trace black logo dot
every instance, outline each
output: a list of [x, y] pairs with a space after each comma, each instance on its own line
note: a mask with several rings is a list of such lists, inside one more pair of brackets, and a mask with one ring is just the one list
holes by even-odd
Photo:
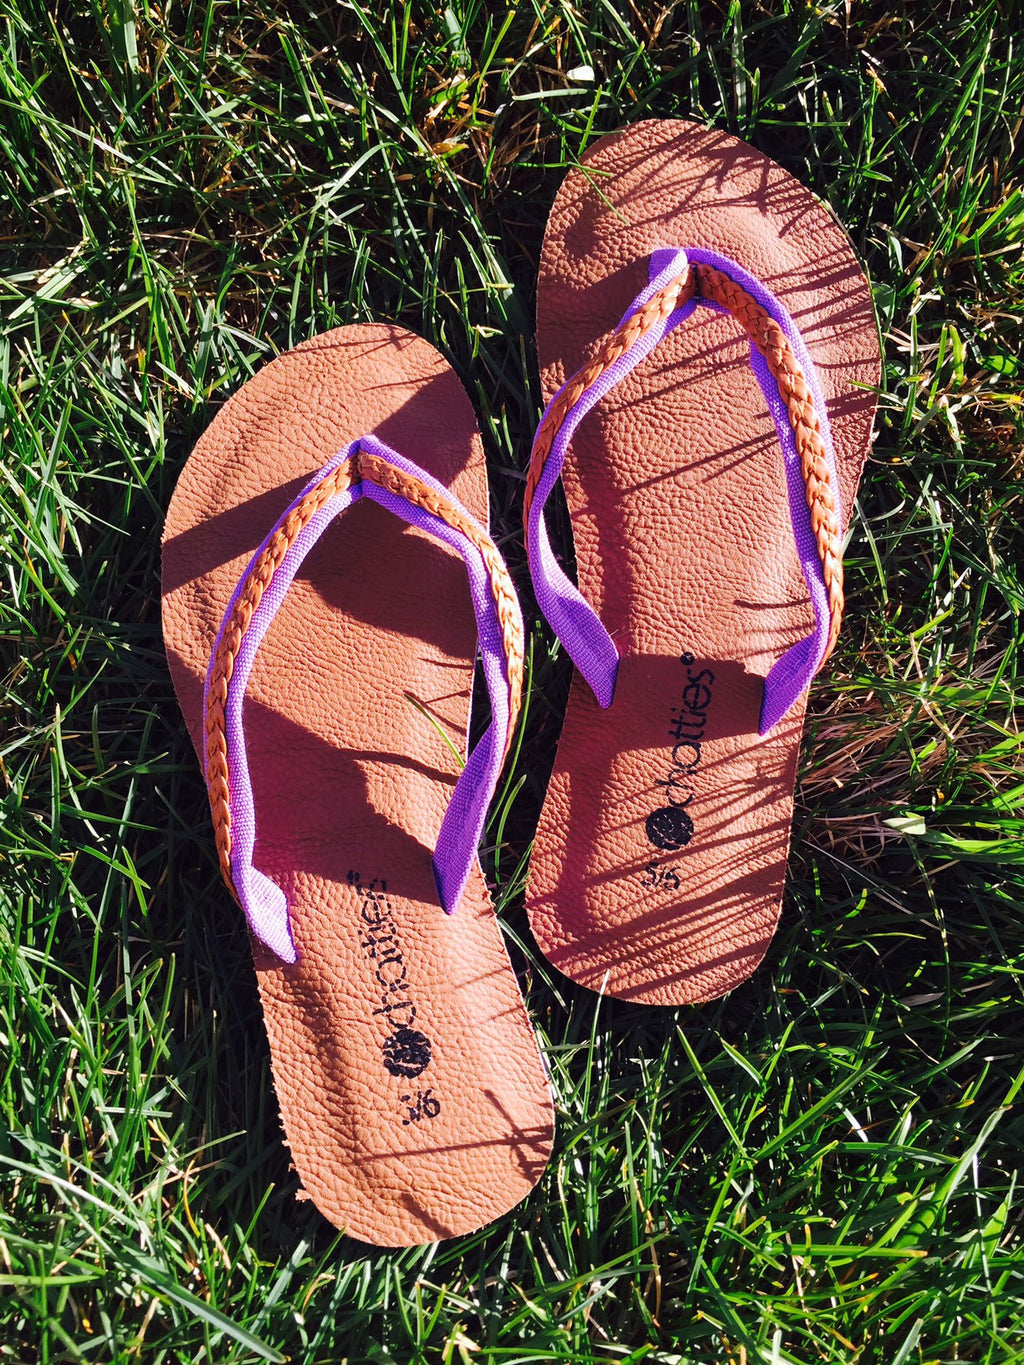
[[645, 825], [647, 836], [651, 844], [663, 850], [674, 850], [684, 847], [689, 843], [694, 831], [693, 821], [685, 810], [679, 807], [667, 806], [655, 810], [647, 818]]
[[417, 1077], [424, 1071], [431, 1061], [431, 1044], [429, 1039], [420, 1032], [403, 1026], [388, 1037], [383, 1044], [383, 1058], [386, 1069], [393, 1075], [411, 1079]]

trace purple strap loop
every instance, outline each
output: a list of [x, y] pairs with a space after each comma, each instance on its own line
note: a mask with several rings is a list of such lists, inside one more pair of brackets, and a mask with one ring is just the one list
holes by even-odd
[[[447, 914], [455, 910], [468, 880], [506, 751], [511, 717], [504, 641], [491, 588], [490, 577], [481, 552], [469, 537], [429, 511], [363, 477], [330, 499], [310, 519], [289, 548], [252, 615], [234, 663], [225, 708], [232, 836], [230, 858], [232, 879], [251, 928], [263, 944], [286, 963], [298, 960], [284, 891], [253, 865], [257, 826], [244, 725], [245, 692], [258, 649], [303, 561], [335, 518], [364, 496], [458, 551], [465, 563], [478, 630], [482, 667], [491, 707], [491, 723], [466, 761], [442, 822], [432, 860], [440, 903]], [[250, 561], [228, 604], [211, 657], [211, 664], [252, 566], [294, 507], [332, 472], [361, 449], [418, 480], [451, 503], [486, 536], [486, 530], [437, 480], [370, 434], [354, 442], [330, 460], [286, 508]]]
[[[562, 422], [539, 480], [530, 511], [527, 535], [529, 566], [539, 607], [604, 709], [612, 704], [619, 661], [617, 648], [599, 618], [555, 560], [544, 520], [544, 506], [562, 470], [571, 438], [582, 419], [606, 393], [647, 356], [669, 332], [692, 315], [699, 305], [727, 312], [717, 304], [695, 295], [670, 315], [654, 324], [579, 397]], [[766, 679], [758, 732], [766, 735], [788, 712], [809, 686], [824, 656], [830, 631], [828, 596], [811, 521], [798, 452], [785, 401], [763, 357], [751, 343], [751, 366], [763, 393], [779, 437], [795, 544], [816, 620], [811, 634], [790, 647], [773, 665]], [[649, 282], [625, 311], [619, 327], [692, 263], [713, 266], [741, 285], [782, 328], [802, 368], [819, 415], [837, 515], [841, 520], [838, 474], [825, 402], [815, 368], [796, 324], [776, 296], [738, 263], [718, 253], [698, 248], [667, 248], [654, 251], [649, 259]], [[561, 388], [548, 405], [545, 416], [562, 392]]]

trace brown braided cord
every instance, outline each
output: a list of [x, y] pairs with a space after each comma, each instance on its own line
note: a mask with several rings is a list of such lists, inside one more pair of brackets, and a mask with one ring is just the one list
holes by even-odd
[[572, 376], [544, 416], [534, 438], [524, 497], [524, 523], [528, 526], [529, 515], [536, 489], [554, 441], [567, 415], [587, 390], [627, 351], [647, 332], [692, 297], [697, 285], [689, 265], [685, 271], [671, 280], [639, 311], [625, 320], [616, 331], [606, 336], [594, 358]]
[[724, 307], [744, 329], [754, 346], [764, 358], [786, 404], [805, 483], [807, 502], [829, 599], [830, 629], [820, 668], [829, 657], [837, 641], [844, 607], [842, 538], [819, 416], [809, 386], [791, 345], [781, 327], [747, 291], [726, 274], [710, 266], [697, 263], [669, 282], [646, 306], [605, 339], [594, 359], [574, 374], [540, 424], [533, 445], [524, 501], [524, 521], [527, 525], [533, 497], [556, 436], [571, 408], [614, 362], [660, 319], [669, 315], [695, 293]]
[[522, 622], [515, 590], [508, 570], [496, 546], [488, 534], [457, 505], [409, 474], [398, 470], [379, 457], [360, 451], [358, 458], [361, 476], [369, 478], [379, 486], [434, 514], [468, 539], [479, 550], [488, 572], [506, 659], [509, 696], [509, 725], [503, 759], [507, 757], [520, 709], [525, 647]]
[[396, 470], [383, 460], [360, 449], [317, 484], [297, 503], [248, 571], [243, 588], [218, 643], [210, 671], [205, 718], [206, 754], [205, 772], [221, 875], [237, 900], [230, 867], [231, 839], [230, 794], [226, 729], [226, 700], [237, 654], [259, 603], [292, 544], [311, 519], [331, 498], [365, 477], [432, 513], [463, 534], [478, 548], [487, 567], [506, 654], [510, 720], [503, 759], [507, 757], [521, 702], [524, 659], [523, 629], [512, 581], [492, 539], [456, 506], [413, 476]]
[[247, 572], [244, 586], [219, 640], [209, 674], [205, 720], [206, 750], [206, 778], [221, 874], [237, 899], [230, 868], [231, 832], [228, 757], [225, 716], [228, 688], [239, 649], [252, 617], [273, 577], [294, 541], [316, 513], [329, 499], [350, 486], [354, 478], [354, 458], [342, 463], [304, 497], [292, 510]]
[[752, 296], [725, 273], [705, 264], [696, 268], [701, 296], [725, 307], [746, 332], [755, 348], [764, 358], [786, 404], [804, 479], [808, 506], [829, 599], [830, 631], [820, 668], [830, 656], [838, 638], [844, 606], [842, 537], [820, 420], [809, 385], [790, 342], [780, 326]]

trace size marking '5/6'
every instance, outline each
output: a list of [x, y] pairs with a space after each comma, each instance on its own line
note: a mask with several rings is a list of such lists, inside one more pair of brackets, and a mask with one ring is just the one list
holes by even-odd
[[674, 867], [664, 868], [659, 868], [655, 862], [651, 862], [645, 868], [641, 882], [642, 886], [652, 888], [660, 886], [676, 890], [680, 889], [682, 880], [678, 869]]

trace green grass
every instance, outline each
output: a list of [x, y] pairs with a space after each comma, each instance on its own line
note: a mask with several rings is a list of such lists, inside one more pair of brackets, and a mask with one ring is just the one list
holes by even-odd
[[[1017, 7], [1002, 3], [650, 3], [646, 0], [385, 6], [240, 0], [0, 1], [0, 354], [4, 405], [0, 470], [0, 1362], [396, 1362], [920, 1363], [1024, 1360], [1021, 987], [1024, 851], [1022, 703], [1024, 80]], [[399, 320], [446, 350], [476, 401], [492, 470], [495, 524], [529, 606], [518, 521], [524, 461], [539, 407], [531, 291], [545, 214], [564, 171], [600, 133], [647, 115], [699, 117], [754, 142], [831, 202], [868, 265], [887, 342], [879, 440], [868, 466], [848, 554], [848, 621], [835, 663], [812, 695], [784, 920], [765, 967], [724, 1002], [678, 1011], [635, 1009], [572, 989], [533, 952], [521, 910], [521, 873], [567, 686], [567, 666], [535, 625], [530, 706], [517, 769], [493, 825], [500, 904], [557, 1091], [560, 1133], [551, 1167], [530, 1200], [487, 1231], [433, 1248], [383, 1253], [339, 1237], [292, 1194], [243, 926], [217, 879], [203, 790], [165, 669], [158, 622], [158, 532], [177, 472], [216, 407], [272, 354], [330, 326], [371, 318]]]

